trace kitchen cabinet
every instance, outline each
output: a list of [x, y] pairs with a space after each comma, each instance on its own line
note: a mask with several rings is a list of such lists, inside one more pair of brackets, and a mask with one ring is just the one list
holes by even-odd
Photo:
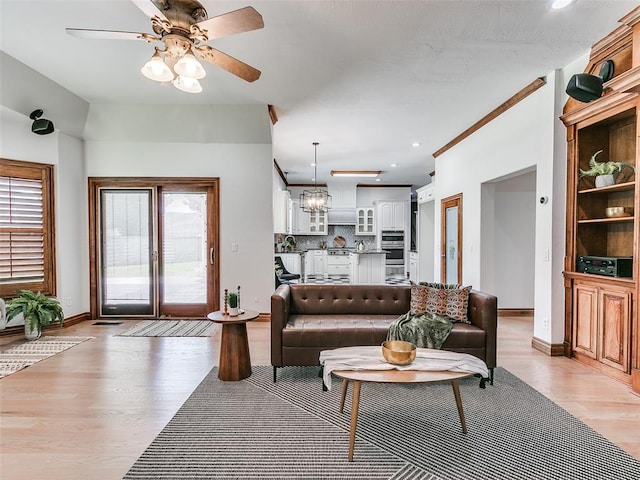
[[585, 280], [575, 280], [574, 285], [572, 342], [574, 354], [594, 360], [610, 368], [626, 374], [630, 374], [630, 345], [629, 341], [632, 291], [626, 288], [608, 285], [600, 285], [596, 282]]
[[409, 253], [409, 270], [410, 280], [414, 282], [419, 282], [419, 257], [417, 252], [413, 251]]
[[386, 257], [384, 253], [366, 253], [364, 254], [352, 253], [352, 283], [357, 284], [385, 284], [385, 259]]
[[409, 202], [399, 202], [381, 201], [377, 203], [377, 208], [378, 230], [383, 231], [405, 231], [407, 228], [407, 222], [409, 206]]
[[327, 235], [328, 227], [327, 216], [327, 212], [319, 211], [307, 213], [306, 212], [302, 212], [309, 216], [309, 228], [308, 235]]
[[338, 276], [345, 277], [349, 278], [351, 274], [351, 263], [350, 254], [344, 255], [337, 255], [327, 254], [326, 258], [327, 266], [327, 272], [328, 276]]
[[290, 233], [289, 226], [289, 213], [290, 195], [288, 191], [282, 191], [278, 190], [274, 192], [273, 199], [273, 220], [274, 224], [273, 228], [274, 233]]
[[375, 210], [373, 206], [369, 206], [367, 207], [358, 207], [356, 210], [356, 228], [355, 235], [375, 235], [376, 232], [375, 227]]
[[290, 202], [291, 206], [290, 210], [291, 226], [290, 233], [294, 234], [309, 235], [327, 235], [327, 212], [306, 212], [300, 208], [299, 200], [293, 200]]
[[280, 256], [282, 260], [286, 270], [290, 273], [295, 274], [302, 274], [302, 268], [301, 257], [300, 253], [278, 253], [274, 256]]
[[420, 204], [426, 203], [434, 200], [435, 196], [434, 195], [434, 182], [426, 185], [417, 189], [416, 188], [417, 199], [417, 203]]
[[326, 250], [310, 250], [305, 253], [304, 271], [305, 279], [306, 281], [309, 276], [320, 276], [324, 278], [328, 278], [327, 263], [327, 254]]

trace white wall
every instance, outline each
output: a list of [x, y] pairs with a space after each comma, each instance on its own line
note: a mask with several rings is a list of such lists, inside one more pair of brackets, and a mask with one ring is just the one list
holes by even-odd
[[35, 135], [31, 131], [31, 120], [25, 115], [0, 105], [0, 156], [9, 159], [51, 164], [55, 165], [55, 206], [57, 269], [57, 297], [60, 298], [66, 318], [89, 311], [89, 284], [87, 222], [87, 188], [83, 167], [82, 142], [58, 131], [46, 136]]
[[[489, 278], [486, 285], [482, 275], [482, 241], [489, 241], [481, 235], [484, 230], [496, 226], [482, 223], [483, 184], [529, 168], [536, 168], [537, 196], [544, 194], [550, 197], [549, 187], [554, 182], [554, 145], [555, 97], [556, 82], [553, 74], [547, 78], [547, 84], [468, 138], [436, 159], [437, 182], [435, 188], [436, 203], [451, 195], [463, 193], [463, 283], [496, 294]], [[534, 301], [535, 315], [534, 324], [543, 324], [546, 318], [545, 327], [535, 331], [536, 336], [548, 342], [561, 343], [562, 337], [552, 338], [550, 326], [552, 296], [550, 287], [552, 276], [550, 260], [545, 260], [544, 252], [552, 250], [553, 242], [551, 212], [554, 205], [552, 197], [547, 205], [536, 204], [535, 241], [535, 265], [533, 273], [536, 288]], [[508, 299], [498, 297], [499, 308], [510, 303]], [[440, 226], [440, 210], [436, 207], [436, 224]], [[439, 278], [440, 270], [439, 262], [435, 261], [436, 278]], [[436, 228], [436, 245], [440, 244], [440, 231]], [[552, 319], [556, 322], [563, 322], [563, 317]], [[562, 244], [554, 247], [564, 248]]]
[[[99, 141], [87, 141], [85, 148], [87, 176], [92, 177], [112, 176], [129, 177], [220, 177], [220, 282], [221, 290], [241, 285], [243, 293], [243, 306], [262, 312], [270, 312], [270, 296], [273, 290], [273, 273], [272, 166], [271, 145], [174, 143]], [[238, 252], [232, 252], [232, 243], [238, 243]]]

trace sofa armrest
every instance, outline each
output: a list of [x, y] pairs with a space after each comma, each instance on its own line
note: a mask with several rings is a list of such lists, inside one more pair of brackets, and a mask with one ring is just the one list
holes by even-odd
[[468, 318], [471, 323], [485, 331], [486, 335], [486, 356], [485, 361], [488, 367], [492, 368], [496, 367], [497, 321], [497, 297], [484, 292], [472, 290], [469, 295]]
[[271, 362], [273, 366], [283, 366], [282, 357], [282, 331], [286, 326], [288, 322], [291, 302], [291, 291], [289, 285], [283, 284], [278, 287], [271, 297]]

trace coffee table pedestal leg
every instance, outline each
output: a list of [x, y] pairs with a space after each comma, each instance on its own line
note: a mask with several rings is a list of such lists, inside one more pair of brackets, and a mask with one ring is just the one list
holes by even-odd
[[252, 372], [246, 326], [246, 323], [236, 323], [234, 324], [224, 324], [222, 330], [221, 348], [220, 353], [218, 379], [226, 381], [236, 381], [241, 380], [250, 376]]

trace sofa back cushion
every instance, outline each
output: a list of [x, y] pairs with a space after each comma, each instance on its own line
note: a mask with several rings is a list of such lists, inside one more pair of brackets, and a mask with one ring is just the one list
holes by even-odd
[[299, 284], [290, 286], [291, 290], [291, 313], [303, 314], [330, 315], [350, 314], [355, 315], [401, 315], [409, 311], [410, 303], [410, 285], [319, 285]]

